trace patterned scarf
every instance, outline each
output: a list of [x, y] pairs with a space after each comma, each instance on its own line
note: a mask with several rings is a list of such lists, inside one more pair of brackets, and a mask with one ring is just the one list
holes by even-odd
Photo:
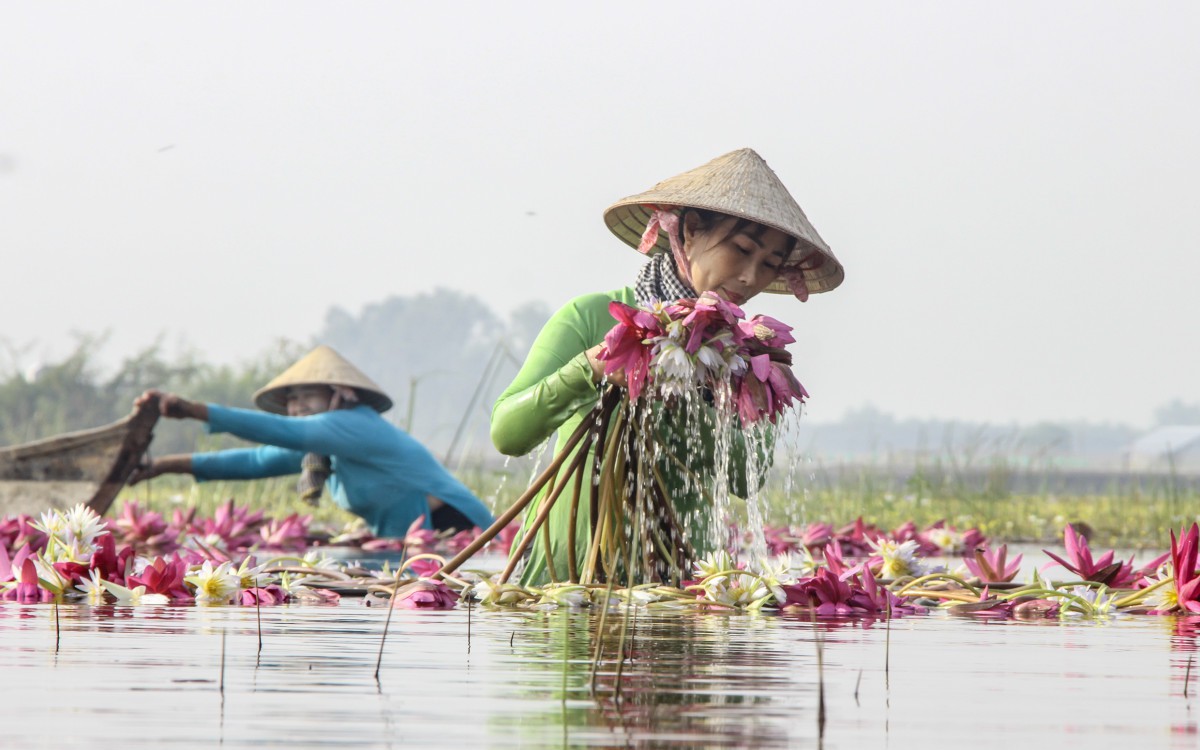
[[674, 257], [668, 253], [661, 253], [651, 257], [639, 272], [635, 286], [635, 294], [640, 305], [649, 306], [656, 302], [670, 303], [683, 298], [693, 298], [697, 296], [696, 292], [679, 277]]

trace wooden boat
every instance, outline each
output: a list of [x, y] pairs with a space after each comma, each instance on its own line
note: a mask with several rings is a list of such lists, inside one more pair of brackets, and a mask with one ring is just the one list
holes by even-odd
[[0, 517], [23, 513], [34, 515], [51, 508], [68, 508], [84, 502], [101, 516], [106, 512], [143, 457], [151, 441], [153, 428], [159, 416], [158, 399], [152, 399], [123, 419], [108, 425], [0, 449]]

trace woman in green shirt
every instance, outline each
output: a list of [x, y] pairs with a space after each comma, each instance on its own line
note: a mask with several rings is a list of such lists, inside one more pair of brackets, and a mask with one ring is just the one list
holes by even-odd
[[[843, 281], [843, 268], [783, 185], [757, 153], [743, 148], [658, 184], [648, 191], [620, 200], [605, 211], [605, 223], [623, 241], [650, 256], [633, 286], [578, 297], [556, 312], [537, 337], [519, 374], [497, 401], [492, 411], [491, 436], [498, 450], [507, 455], [524, 455], [558, 431], [559, 450], [599, 399], [605, 364], [598, 358], [604, 336], [616, 324], [607, 307], [613, 299], [634, 306], [694, 297], [713, 291], [739, 306], [763, 291], [793, 294], [803, 302], [810, 293], [830, 291]], [[678, 517], [688, 519], [697, 553], [706, 555], [717, 545], [711, 509], [700, 502], [699, 492], [665, 461], [662, 465]], [[713, 436], [701, 435], [702, 451], [686, 451], [686, 443], [702, 421], [682, 409], [672, 409], [661, 437], [700, 476], [713, 475]], [[553, 566], [561, 578], [566, 570], [569, 509], [563, 502], [556, 503], [548, 519]], [[744, 497], [749, 485], [740, 435], [734, 434], [728, 475], [731, 492]], [[540, 539], [532, 545], [521, 581], [533, 586], [548, 581], [545, 546]], [[576, 519], [576, 557], [582, 560], [590, 537], [590, 514], [586, 508], [588, 493], [584, 492]], [[624, 373], [615, 373], [607, 381], [624, 386]], [[526, 525], [537, 514], [537, 500], [526, 514]]]

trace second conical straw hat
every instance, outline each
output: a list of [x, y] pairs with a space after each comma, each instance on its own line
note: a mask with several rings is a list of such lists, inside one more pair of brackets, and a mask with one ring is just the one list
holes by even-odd
[[[832, 290], [844, 280], [844, 268], [774, 172], [754, 150], [745, 148], [721, 156], [701, 166], [660, 182], [648, 191], [619, 200], [605, 211], [604, 218], [609, 229], [628, 245], [637, 248], [654, 210], [687, 207], [710, 210], [773, 227], [795, 238], [798, 246], [788, 262], [801, 267], [809, 292], [816, 293]], [[765, 291], [777, 293], [792, 293], [786, 283], [780, 279], [772, 283]], [[668, 237], [660, 235], [652, 253], [669, 251]]]
[[336, 385], [354, 388], [358, 392], [361, 402], [381, 412], [387, 411], [394, 403], [380, 387], [331, 347], [322, 344], [307, 354], [254, 394], [254, 403], [265, 411], [281, 414], [287, 414], [286, 397], [288, 387], [308, 385]]

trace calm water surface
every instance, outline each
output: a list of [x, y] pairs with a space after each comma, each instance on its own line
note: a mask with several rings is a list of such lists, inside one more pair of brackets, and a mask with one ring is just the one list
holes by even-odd
[[[373, 676], [386, 612], [347, 598], [339, 607], [292, 606], [261, 609], [262, 653], [254, 608], [61, 606], [58, 653], [53, 605], [0, 604], [0, 710], [3, 747], [230, 747], [348, 748], [385, 747], [932, 747], [964, 743], [971, 747], [1197, 747], [1200, 678], [1192, 674], [1187, 697], [1184, 687], [1200, 624], [1172, 618], [1124, 616], [1107, 621], [1021, 622], [916, 616], [885, 623], [819, 623], [784, 615], [640, 614], [629, 623], [628, 656], [617, 678], [618, 615], [600, 631], [597, 612], [480, 610], [393, 613], [379, 681]], [[818, 731], [818, 642], [823, 643], [826, 722], [823, 739]], [[607, 650], [592, 693], [591, 661], [598, 638]]]

